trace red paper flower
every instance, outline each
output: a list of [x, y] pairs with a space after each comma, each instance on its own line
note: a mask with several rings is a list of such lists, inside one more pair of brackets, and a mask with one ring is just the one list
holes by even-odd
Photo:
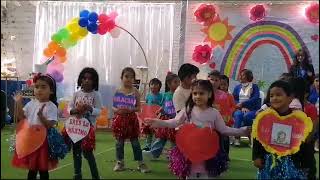
[[199, 8], [194, 12], [194, 16], [195, 16], [197, 21], [201, 23], [204, 23], [204, 25], [209, 25], [213, 20], [216, 16], [216, 14], [215, 7], [213, 5], [201, 4]]
[[305, 13], [306, 16], [310, 22], [315, 24], [318, 23], [319, 23], [319, 3], [314, 3], [312, 4], [306, 8]]
[[215, 62], [212, 62], [209, 66], [211, 69], [215, 69], [216, 65]]
[[258, 21], [263, 19], [265, 16], [265, 9], [263, 5], [258, 5], [254, 6], [252, 9], [251, 7], [250, 14], [250, 19], [254, 21]]
[[203, 45], [205, 46], [199, 45], [195, 47], [194, 52], [192, 58], [195, 62], [197, 62], [201, 64], [203, 64], [209, 61], [211, 56], [211, 52], [212, 50], [210, 46], [208, 45]]

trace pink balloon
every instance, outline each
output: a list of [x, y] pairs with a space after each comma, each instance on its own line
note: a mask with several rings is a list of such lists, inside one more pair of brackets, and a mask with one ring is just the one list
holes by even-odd
[[114, 38], [118, 38], [120, 34], [120, 29], [118, 28], [114, 28], [114, 29], [110, 31], [110, 35]]
[[111, 20], [106, 21], [106, 25], [107, 29], [108, 32], [112, 31], [115, 27], [115, 21], [110, 19]]
[[105, 22], [100, 24], [99, 23], [98, 30], [97, 32], [101, 35], [107, 34], [105, 33], [108, 31], [106, 23]]
[[54, 70], [61, 72], [63, 72], [64, 71], [64, 67], [62, 63], [55, 62], [57, 61], [55, 60], [49, 64], [47, 68], [47, 72]]
[[114, 11], [108, 14], [110, 15], [108, 15], [113, 21], [118, 15], [119, 14], [115, 11]]

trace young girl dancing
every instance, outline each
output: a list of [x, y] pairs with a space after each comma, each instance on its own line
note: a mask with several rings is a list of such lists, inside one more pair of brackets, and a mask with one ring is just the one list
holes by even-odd
[[[152, 127], [167, 127], [174, 128], [187, 123], [192, 123], [201, 128], [208, 127], [213, 130], [216, 130], [220, 133], [224, 135], [248, 135], [250, 132], [250, 128], [244, 127], [237, 129], [226, 126], [222, 117], [216, 109], [212, 108], [213, 96], [213, 88], [209, 80], [197, 80], [192, 83], [191, 90], [191, 94], [187, 102], [185, 107], [177, 115], [174, 119], [167, 120], [165, 121], [157, 119], [146, 119], [145, 123], [149, 124]], [[223, 152], [220, 150], [216, 156], [202, 162], [198, 163], [191, 163], [191, 172], [186, 172], [187, 178], [207, 178], [217, 176], [221, 173], [226, 170], [226, 164], [227, 159], [225, 154], [223, 158], [217, 158], [222, 156], [218, 154]], [[178, 172], [173, 173], [182, 175]], [[190, 146], [194, 146], [191, 143]]]

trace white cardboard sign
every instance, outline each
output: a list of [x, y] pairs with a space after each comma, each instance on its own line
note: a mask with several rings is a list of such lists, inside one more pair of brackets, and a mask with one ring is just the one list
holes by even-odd
[[74, 143], [78, 142], [79, 141], [85, 137], [86, 137], [89, 132], [90, 128], [90, 124], [88, 120], [85, 118], [78, 119], [77, 117], [73, 116], [71, 116], [66, 120], [65, 125], [66, 131], [69, 136]]

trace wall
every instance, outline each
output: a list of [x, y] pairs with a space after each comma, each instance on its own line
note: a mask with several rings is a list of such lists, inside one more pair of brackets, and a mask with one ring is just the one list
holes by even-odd
[[[216, 2], [189, 1], [187, 9], [185, 44], [185, 57], [184, 62], [190, 62], [195, 64], [200, 68], [201, 72], [199, 75], [200, 78], [206, 78], [207, 74], [211, 69], [206, 65], [202, 65], [195, 63], [192, 59], [193, 50], [196, 45], [207, 44], [211, 44], [202, 41], [206, 38], [206, 34], [200, 31], [200, 30], [205, 28], [197, 22], [195, 18], [194, 13], [199, 6], [203, 3], [210, 4], [214, 4], [218, 13], [222, 19], [228, 18], [228, 24], [236, 27], [230, 33], [233, 39], [241, 29], [247, 25], [253, 23], [248, 17], [250, 6], [254, 6], [254, 2]], [[281, 1], [275, 2], [269, 1], [266, 3], [267, 13], [265, 20], [282, 22], [290, 26], [298, 33], [310, 52], [312, 62], [316, 72], [319, 72], [319, 40], [315, 41], [309, 38], [313, 35], [319, 35], [319, 26], [309, 23], [302, 14], [304, 9], [302, 9], [308, 5], [308, 2], [287, 1], [282, 3]], [[256, 80], [264, 80], [268, 85], [280, 76], [280, 74], [287, 71], [287, 67], [278, 47], [266, 44], [255, 49], [250, 57], [248, 62], [245, 67], [252, 70]], [[214, 60], [216, 63], [216, 69], [220, 71], [220, 66], [225, 53], [231, 42], [231, 40], [227, 40], [224, 48], [217, 47], [213, 50]], [[230, 90], [238, 82], [231, 80]]]
[[[32, 72], [33, 47], [34, 31], [35, 18], [36, 12], [36, 8], [32, 1], [19, 1], [19, 3], [8, 1], [4, 5], [2, 2], [1, 11], [1, 55], [2, 61], [6, 58], [15, 58], [18, 72], [18, 75], [23, 79], [28, 77], [29, 72]], [[13, 37], [11, 38], [11, 36], [15, 36], [15, 38]]]

